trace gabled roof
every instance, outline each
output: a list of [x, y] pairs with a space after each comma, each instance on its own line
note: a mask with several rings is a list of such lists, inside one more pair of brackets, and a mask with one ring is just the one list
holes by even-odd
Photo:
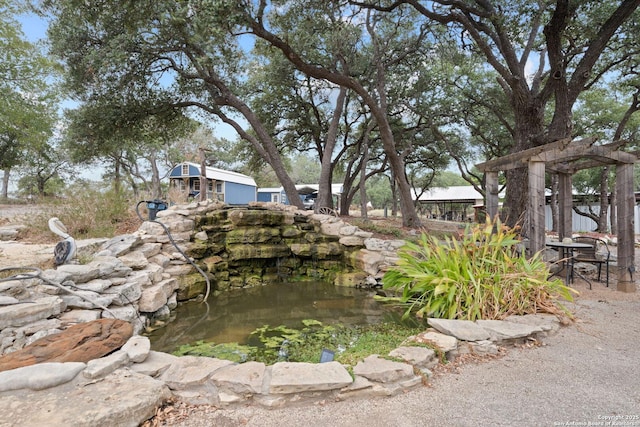
[[[251, 177], [240, 173], [207, 166], [206, 169], [206, 178], [218, 181], [223, 181], [247, 185], [256, 187], [257, 185], [254, 179]], [[197, 172], [196, 174], [191, 174], [188, 176], [199, 177], [200, 165], [192, 162], [183, 162], [175, 167], [178, 168], [185, 164], [190, 165], [190, 172], [194, 167]], [[171, 177], [177, 177], [173, 173]]]

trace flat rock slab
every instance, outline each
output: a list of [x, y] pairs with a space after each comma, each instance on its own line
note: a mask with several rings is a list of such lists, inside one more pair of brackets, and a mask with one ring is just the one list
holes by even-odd
[[491, 340], [496, 341], [523, 338], [543, 331], [541, 327], [498, 320], [477, 320], [476, 323], [488, 331], [491, 336]]
[[540, 327], [544, 332], [557, 332], [560, 327], [560, 322], [558, 318], [554, 315], [548, 314], [529, 314], [522, 316], [511, 316], [505, 319], [505, 321], [510, 322]]
[[410, 364], [419, 368], [425, 368], [429, 369], [438, 364], [438, 359], [435, 351], [429, 348], [413, 346], [409, 346], [407, 347], [399, 347], [393, 350], [389, 354], [389, 356], [401, 359]]
[[80, 427], [113, 426], [136, 427], [154, 415], [158, 407], [171, 396], [167, 387], [160, 381], [127, 370], [121, 369], [99, 381], [78, 380], [81, 376], [63, 385], [39, 391], [24, 390], [0, 393], [0, 425], [31, 426], [69, 426]]
[[60, 385], [72, 380], [81, 371], [87, 366], [83, 362], [55, 363], [44, 363], [22, 367], [11, 370], [0, 372], [0, 392], [23, 389], [40, 390]]
[[105, 318], [89, 322], [75, 325], [58, 334], [53, 334], [37, 340], [20, 350], [0, 357], [0, 371], [8, 370], [44, 362], [85, 362], [102, 357], [122, 347], [133, 334], [133, 328], [131, 324], [122, 320]]
[[453, 320], [447, 319], [429, 318], [428, 323], [431, 327], [444, 334], [452, 336], [460, 340], [467, 341], [478, 341], [490, 339], [490, 335], [489, 332], [474, 322], [467, 320]]
[[412, 366], [406, 363], [392, 361], [380, 358], [378, 355], [371, 355], [356, 364], [353, 370], [354, 374], [368, 379], [372, 381], [383, 383], [389, 383], [407, 380], [415, 376]]
[[206, 357], [184, 356], [175, 359], [172, 364], [160, 377], [172, 390], [184, 390], [202, 385], [209, 381], [212, 373], [219, 369], [234, 364], [230, 361]]
[[271, 367], [271, 380], [269, 384], [269, 393], [276, 394], [284, 394], [314, 391], [323, 391], [343, 388], [352, 383], [352, 379], [349, 373], [341, 364], [336, 361], [318, 364], [297, 362], [278, 362]]
[[431, 345], [437, 349], [445, 354], [458, 348], [458, 339], [452, 336], [447, 335], [437, 332], [429, 331], [425, 331], [427, 332], [422, 332], [415, 336], [409, 337], [408, 340], [419, 343]]
[[53, 316], [57, 315], [64, 311], [66, 307], [64, 302], [60, 297], [53, 296], [38, 299], [36, 301], [0, 306], [0, 330], [9, 327], [17, 327], [26, 325]]
[[131, 366], [131, 369], [136, 372], [153, 377], [163, 374], [172, 364], [177, 363], [179, 357], [166, 353], [154, 351], [150, 351], [144, 362], [138, 363]]
[[247, 393], [256, 394], [261, 393], [265, 375], [266, 365], [263, 363], [252, 361], [240, 364], [225, 367], [216, 371], [212, 374], [212, 378], [215, 384], [222, 390], [240, 394]]

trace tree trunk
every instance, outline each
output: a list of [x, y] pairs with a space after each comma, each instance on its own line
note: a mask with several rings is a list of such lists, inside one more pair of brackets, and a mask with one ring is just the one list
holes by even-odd
[[[523, 91], [519, 97], [515, 95], [511, 98], [514, 104], [515, 133], [514, 137], [515, 143], [509, 152], [516, 153], [548, 142], [537, 138], [544, 133], [544, 119], [543, 115], [544, 109], [540, 102], [531, 96], [528, 91]], [[528, 170], [526, 167], [509, 170], [506, 174], [506, 194], [501, 216], [506, 225], [513, 227], [520, 225], [524, 231], [528, 230], [529, 224], [527, 209], [529, 197], [528, 178]], [[513, 99], [524, 99], [521, 103]]]
[[4, 198], [2, 199], [7, 199], [8, 197], [8, 188], [10, 173], [11, 167], [6, 167], [8, 168], [3, 169], [3, 173], [2, 188], [0, 197]]
[[321, 207], [333, 208], [333, 200], [331, 187], [333, 166], [332, 168], [333, 153], [336, 143], [340, 120], [344, 108], [344, 104], [347, 92], [347, 87], [340, 87], [333, 115], [327, 135], [321, 158], [321, 171], [319, 181], [319, 186], [318, 195], [314, 208], [316, 211]]
[[368, 143], [365, 141], [362, 146], [362, 158], [360, 170], [360, 179], [359, 186], [361, 205], [361, 217], [364, 219], [368, 219], [367, 201], [366, 186], [366, 164], [368, 160]]
[[160, 175], [157, 163], [157, 159], [155, 154], [151, 154], [149, 160], [151, 167], [152, 171], [151, 184], [151, 197], [154, 199], [160, 199], [162, 195], [160, 177]]
[[[317, 65], [308, 63], [283, 40], [267, 30], [263, 25], [262, 21], [249, 18], [248, 23], [254, 35], [265, 40], [275, 47], [281, 50], [285, 57], [298, 69], [306, 74], [315, 78], [325, 80], [352, 90], [360, 96], [364, 103], [368, 106], [378, 125], [384, 150], [389, 162], [400, 201], [403, 225], [407, 227], [417, 227], [421, 226], [412, 198], [411, 189], [405, 173], [404, 162], [397, 150], [393, 134], [387, 116], [388, 112], [384, 106], [384, 102], [380, 102], [355, 78], [347, 74], [342, 74]], [[378, 96], [384, 96], [385, 90], [379, 90]], [[378, 86], [383, 81], [379, 78], [377, 82]]]

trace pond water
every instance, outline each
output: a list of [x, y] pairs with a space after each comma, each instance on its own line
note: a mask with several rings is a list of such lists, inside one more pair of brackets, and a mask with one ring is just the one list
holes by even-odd
[[373, 300], [376, 291], [350, 288], [337, 287], [330, 283], [320, 282], [297, 282], [295, 283], [279, 283], [227, 293], [216, 297], [210, 297], [208, 303], [187, 302], [179, 305], [172, 315], [174, 319], [162, 327], [148, 333], [153, 351], [174, 352], [179, 346], [202, 340], [206, 342], [246, 344], [250, 333], [263, 325], [278, 326], [282, 325], [298, 329], [302, 327], [302, 319], [314, 319], [326, 324], [363, 325], [397, 320], [400, 316], [398, 310]]

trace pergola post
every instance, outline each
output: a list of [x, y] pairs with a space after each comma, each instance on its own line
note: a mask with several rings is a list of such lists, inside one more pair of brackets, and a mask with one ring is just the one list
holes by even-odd
[[486, 199], [485, 204], [486, 212], [490, 219], [494, 219], [498, 213], [499, 198], [498, 194], [499, 190], [498, 183], [498, 172], [486, 172], [485, 178], [486, 192]]
[[560, 240], [566, 237], [572, 237], [572, 209], [573, 205], [572, 184], [572, 176], [567, 173], [559, 173], [559, 184], [558, 199], [559, 207], [558, 211], [559, 217], [558, 231]]
[[618, 277], [617, 290], [625, 292], [636, 292], [636, 287], [633, 276], [634, 270], [634, 209], [635, 197], [633, 189], [633, 164], [617, 164], [616, 171], [616, 186], [618, 202], [617, 209], [618, 235], [618, 258], [617, 263]]
[[529, 204], [528, 208], [529, 218], [529, 250], [532, 255], [544, 249], [545, 245], [545, 199], [544, 195], [545, 189], [545, 163], [540, 161], [530, 161], [528, 169], [529, 175]]

